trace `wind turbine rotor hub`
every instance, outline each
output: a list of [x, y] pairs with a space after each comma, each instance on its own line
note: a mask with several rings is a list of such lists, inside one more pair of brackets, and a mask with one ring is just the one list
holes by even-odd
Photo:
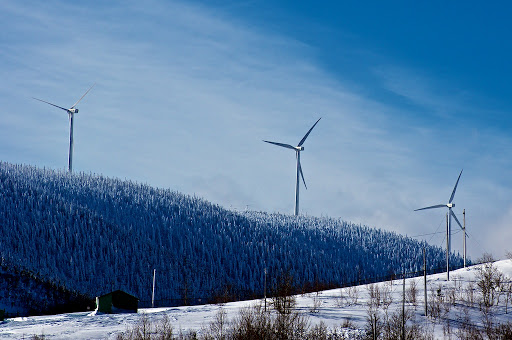
[[298, 146], [296, 147], [297, 151], [303, 151], [304, 149], [304, 147], [302, 146]]
[[455, 203], [448, 203], [447, 206], [448, 208], [452, 208], [455, 207]]

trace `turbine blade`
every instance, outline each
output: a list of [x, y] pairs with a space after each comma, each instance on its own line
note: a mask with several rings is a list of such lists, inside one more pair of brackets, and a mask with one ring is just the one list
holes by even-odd
[[461, 229], [463, 230], [463, 228], [460, 222], [457, 218], [453, 211], [450, 208], [450, 212], [452, 216], [458, 224]]
[[306, 134], [301, 140], [298, 145], [299, 147], [302, 146], [302, 145], [305, 141], [309, 135], [310, 133], [317, 124], [321, 118], [319, 118], [315, 123], [309, 130]]
[[307, 190], [307, 187], [303, 174], [301, 165], [300, 160], [298, 163], [299, 171], [303, 181], [305, 187]]
[[34, 99], [48, 104], [61, 109], [67, 111], [69, 110], [67, 109], [62, 107], [51, 103], [34, 97], [31, 97]]
[[459, 181], [463, 170], [463, 168], [460, 173], [458, 178], [451, 195], [450, 199], [448, 203], [451, 203], [453, 201], [454, 197], [457, 187]]
[[84, 94], [70, 109], [76, 108], [75, 107], [85, 96], [96, 84], [95, 82]]
[[274, 142], [263, 140], [265, 142], [279, 146], [295, 150], [296, 152], [296, 149], [292, 146], [288, 144], [286, 144]]
[[415, 211], [425, 210], [430, 209], [439, 208], [446, 207], [446, 204], [439, 204], [441, 205], [436, 205], [422, 208], [414, 210]]

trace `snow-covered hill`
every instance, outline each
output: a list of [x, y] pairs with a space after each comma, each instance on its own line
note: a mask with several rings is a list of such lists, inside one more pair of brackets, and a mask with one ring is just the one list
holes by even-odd
[[[32, 272], [38, 276], [88, 295], [93, 298], [116, 289], [122, 289], [138, 297], [142, 306], [150, 306], [153, 269], [156, 269], [156, 306], [205, 303], [219, 298], [246, 299], [263, 296], [264, 271], [267, 270], [268, 287], [272, 288], [282, 273], [290, 273], [301, 289], [314, 286], [337, 287], [356, 282], [363, 282], [403, 271], [414, 272], [423, 268], [422, 251], [425, 247], [430, 272], [444, 266], [445, 256], [443, 249], [383, 230], [349, 223], [338, 219], [249, 212], [233, 212], [197, 197], [123, 180], [88, 174], [75, 174], [0, 162], [0, 256], [2, 263]], [[461, 258], [452, 253], [450, 263], [461, 266]], [[0, 290], [5, 288], [0, 275]]]
[[[487, 326], [512, 322], [512, 311], [508, 310], [510, 302], [510, 285], [512, 277], [512, 260], [503, 260], [494, 263], [492, 267], [481, 265], [461, 269], [451, 272], [451, 280], [447, 282], [445, 273], [431, 275], [427, 276], [427, 289], [429, 304], [429, 315], [438, 308], [439, 315], [424, 317], [424, 298], [423, 277], [405, 279], [406, 299], [405, 307], [408, 315], [407, 327], [418, 326], [433, 339], [460, 339], [472, 324], [486, 339], [485, 330]], [[138, 314], [96, 315], [89, 313], [79, 313], [10, 319], [0, 325], [0, 339], [19, 339], [32, 335], [45, 335], [49, 339], [115, 339], [117, 335], [136, 325], [144, 315], [148, 321], [157, 323], [166, 315], [171, 322], [175, 333], [196, 330], [201, 335], [208, 329], [210, 323], [215, 323], [221, 309], [229, 320], [234, 320], [242, 308], [249, 306], [263, 305], [262, 299], [220, 305], [207, 305], [167, 308], [141, 309]], [[401, 280], [348, 288], [336, 289], [296, 296], [296, 310], [301, 314], [308, 317], [311, 324], [316, 325], [322, 322], [330, 329], [336, 328], [353, 338], [367, 332], [369, 311], [373, 309], [383, 322], [386, 313], [392, 315], [401, 311], [403, 286]], [[488, 273], [490, 269], [502, 282], [494, 288], [493, 305], [485, 308], [479, 283], [482, 279], [481, 273]], [[375, 308], [375, 291], [380, 291], [380, 307]], [[416, 302], [412, 302], [411, 287], [416, 286]], [[350, 329], [341, 328], [350, 325]]]

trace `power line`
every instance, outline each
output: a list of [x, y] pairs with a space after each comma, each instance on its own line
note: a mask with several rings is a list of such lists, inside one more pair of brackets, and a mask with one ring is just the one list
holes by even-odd
[[[439, 230], [444, 221], [444, 217], [443, 217], [440, 222], [437, 228], [435, 234], [436, 232], [437, 234]], [[434, 236], [433, 234], [432, 236], [427, 243], [430, 243], [432, 239]], [[440, 233], [441, 233], [443, 232], [439, 232]]]
[[[442, 232], [436, 232], [432, 233], [428, 233], [422, 234], [411, 236], [408, 237], [412, 238], [418, 238], [420, 237], [432, 235], [444, 233]], [[430, 240], [429, 241], [430, 243]]]
[[[466, 232], [467, 235], [470, 236], [471, 236], [470, 239], [476, 243], [480, 248], [480, 251], [481, 249], [483, 253], [488, 252], [477, 240], [477, 238], [470, 234]], [[469, 237], [467, 238], [469, 239]]]

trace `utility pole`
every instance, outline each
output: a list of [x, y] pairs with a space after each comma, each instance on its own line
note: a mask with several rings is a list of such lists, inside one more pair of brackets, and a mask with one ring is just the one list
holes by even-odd
[[426, 318], [427, 316], [427, 305], [428, 307], [427, 298], [427, 279], [426, 260], [426, 251], [424, 247], [423, 249], [424, 275], [424, 295], [425, 313]]
[[446, 250], [447, 248], [446, 256], [447, 274], [447, 281], [449, 281], [449, 258], [450, 253], [449, 244], [450, 237], [449, 222], [449, 216], [447, 212], [446, 217], [446, 235], [447, 245]]
[[154, 308], [154, 304], [155, 288], [155, 281], [156, 273], [156, 269], [154, 269], [153, 276], [153, 281], [152, 298], [152, 308]]
[[463, 211], [463, 254], [464, 268], [466, 268], [466, 232], [465, 215], [465, 208]]
[[267, 273], [267, 269], [265, 266], [264, 271], [264, 310], [266, 314], [267, 309], [267, 305], [266, 290]]
[[402, 340], [405, 340], [405, 270], [403, 273], [403, 294], [402, 311]]

